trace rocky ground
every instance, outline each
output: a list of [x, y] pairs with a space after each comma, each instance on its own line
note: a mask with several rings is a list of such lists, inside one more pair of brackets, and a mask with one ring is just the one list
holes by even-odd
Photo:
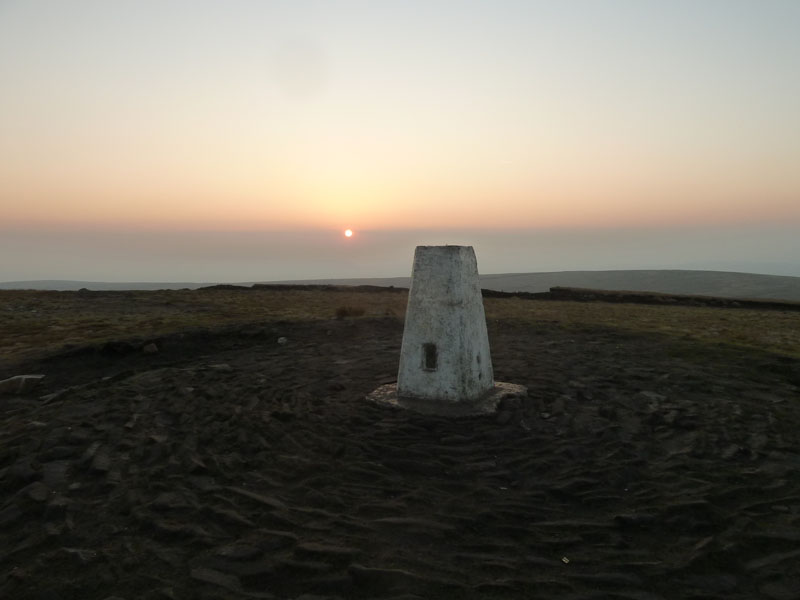
[[490, 322], [495, 379], [528, 386], [528, 399], [504, 403], [496, 415], [455, 419], [419, 415], [367, 403], [364, 396], [395, 377], [403, 322], [388, 318], [284, 323], [184, 333], [155, 341], [158, 353], [124, 342], [77, 350], [14, 368], [47, 375], [33, 396], [0, 397], [0, 597], [21, 599], [364, 598], [619, 598], [643, 600], [666, 598], [800, 598], [800, 360], [604, 329]]

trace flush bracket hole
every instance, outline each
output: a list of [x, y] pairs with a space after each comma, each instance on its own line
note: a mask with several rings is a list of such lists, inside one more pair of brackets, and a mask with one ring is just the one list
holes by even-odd
[[426, 343], [422, 345], [422, 369], [428, 371], [435, 371], [438, 367], [438, 351], [435, 343]]

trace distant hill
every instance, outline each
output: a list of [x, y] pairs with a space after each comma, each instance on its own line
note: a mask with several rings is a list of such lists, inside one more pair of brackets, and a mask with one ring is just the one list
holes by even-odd
[[[669, 270], [619, 270], [615, 271], [571, 271], [540, 273], [493, 274], [480, 276], [481, 288], [509, 292], [545, 292], [554, 287], [570, 287], [609, 290], [643, 291], [673, 294], [719, 296], [723, 297], [777, 299], [800, 301], [800, 277], [782, 276], [714, 271]], [[410, 286], [410, 277], [376, 278], [309, 280], [277, 283], [331, 284], [338, 285], [368, 285], [406, 287]]]
[[[800, 300], [800, 277], [782, 276], [729, 272], [680, 270], [620, 270], [616, 271], [572, 271], [541, 273], [521, 273], [480, 275], [481, 288], [509, 292], [546, 292], [552, 287], [572, 287], [605, 290], [645, 291], [672, 294], [703, 295], [738, 298]], [[214, 284], [183, 282], [174, 283], [158, 282], [142, 282], [120, 283], [73, 281], [29, 281], [0, 283], [0, 289], [31, 289], [76, 290], [83, 288], [94, 290], [140, 290], [196, 288]], [[364, 285], [406, 287], [410, 286], [410, 277], [389, 278], [325, 279], [264, 282], [259, 283], [350, 285]], [[257, 282], [244, 282], [239, 285], [251, 285]]]
[[85, 289], [98, 291], [147, 290], [180, 289], [192, 289], [212, 285], [212, 283], [180, 282], [108, 282], [61, 280], [33, 280], [29, 281], [0, 282], [0, 290], [19, 289], [40, 290], [75, 291]]

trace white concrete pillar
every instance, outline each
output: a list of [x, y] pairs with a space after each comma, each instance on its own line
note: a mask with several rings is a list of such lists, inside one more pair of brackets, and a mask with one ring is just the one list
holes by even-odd
[[450, 403], [471, 403], [490, 392], [494, 386], [492, 364], [475, 254], [472, 246], [418, 246], [415, 253], [398, 373], [397, 395], [401, 397]]

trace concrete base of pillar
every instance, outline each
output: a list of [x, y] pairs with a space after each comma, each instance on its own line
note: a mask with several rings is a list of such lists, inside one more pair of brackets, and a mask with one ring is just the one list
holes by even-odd
[[406, 397], [397, 397], [397, 384], [382, 385], [367, 396], [368, 400], [382, 405], [405, 409], [424, 414], [455, 417], [491, 414], [495, 412], [500, 401], [509, 398], [524, 398], [527, 394], [527, 388], [521, 385], [502, 382], [495, 382], [494, 387], [476, 400], [468, 402], [445, 402]]

